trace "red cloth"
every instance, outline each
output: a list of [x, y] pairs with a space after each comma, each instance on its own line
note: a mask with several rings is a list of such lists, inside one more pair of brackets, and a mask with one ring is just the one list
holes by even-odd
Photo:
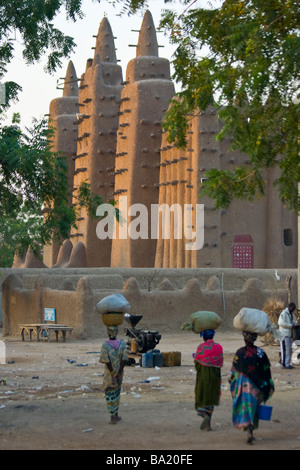
[[212, 367], [219, 367], [219, 368], [223, 366], [223, 349], [221, 345], [214, 342], [211, 338], [198, 346], [195, 356], [195, 361], [205, 366]]

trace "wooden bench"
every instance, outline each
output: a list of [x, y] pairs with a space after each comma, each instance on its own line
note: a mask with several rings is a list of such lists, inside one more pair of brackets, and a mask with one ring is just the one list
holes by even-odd
[[36, 333], [37, 341], [45, 340], [50, 341], [51, 336], [53, 332], [56, 334], [56, 341], [58, 341], [58, 336], [61, 331], [62, 334], [63, 342], [66, 342], [66, 336], [69, 332], [69, 339], [71, 340], [73, 328], [64, 325], [50, 324], [20, 324], [21, 331], [22, 341], [25, 341], [25, 331], [29, 336], [31, 342], [32, 340], [32, 333]]

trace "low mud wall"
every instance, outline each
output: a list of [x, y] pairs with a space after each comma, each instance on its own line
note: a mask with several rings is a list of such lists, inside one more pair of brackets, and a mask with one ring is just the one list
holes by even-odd
[[261, 308], [266, 300], [275, 295], [286, 304], [291, 300], [297, 299], [297, 270], [281, 270], [277, 272], [273, 270], [205, 269], [139, 269], [97, 268], [85, 269], [52, 270], [48, 269], [1, 269], [3, 325], [3, 336], [20, 334], [20, 323], [43, 323], [44, 308], [56, 308], [57, 323], [73, 327], [73, 337], [79, 339], [95, 338], [106, 333], [101, 317], [95, 310], [95, 306], [102, 298], [115, 292], [120, 292], [127, 298], [131, 306], [130, 313], [144, 315], [138, 327], [168, 332], [178, 331], [183, 322], [187, 321], [190, 314], [198, 310], [213, 310], [222, 317], [222, 329], [232, 329], [232, 319], [242, 307]]

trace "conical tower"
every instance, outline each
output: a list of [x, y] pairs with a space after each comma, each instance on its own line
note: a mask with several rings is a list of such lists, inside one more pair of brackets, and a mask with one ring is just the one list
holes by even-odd
[[[54, 130], [54, 134], [52, 138], [52, 150], [55, 152], [60, 152], [66, 157], [68, 165], [68, 184], [70, 192], [70, 196], [69, 203], [72, 203], [73, 176], [75, 167], [74, 160], [77, 149], [77, 138], [78, 126], [74, 123], [76, 120], [76, 115], [79, 111], [78, 102], [78, 80], [73, 62], [69, 61], [65, 77], [62, 96], [52, 100], [49, 107], [49, 124]], [[44, 263], [50, 267], [55, 264], [60, 246], [59, 243], [53, 242], [53, 244], [45, 246], [43, 252]]]
[[[87, 61], [86, 71], [82, 77], [79, 89], [79, 104], [80, 110], [77, 121], [78, 128], [77, 149], [74, 176], [74, 198], [76, 198], [79, 185], [84, 181], [90, 184], [93, 194], [102, 195], [105, 203], [113, 199], [114, 185], [114, 172], [118, 124], [120, 105], [120, 98], [122, 87], [122, 69], [117, 63], [113, 34], [108, 20], [105, 16], [100, 24], [97, 36], [95, 49], [94, 58]], [[71, 236], [73, 244], [79, 241], [85, 245], [86, 250], [87, 266], [91, 267], [100, 266], [110, 266], [111, 246], [111, 239], [100, 240], [96, 233], [97, 221], [89, 215], [85, 209], [82, 209], [77, 222], [78, 230], [72, 232]]]
[[[144, 16], [139, 35], [135, 58], [128, 63], [126, 74], [126, 83], [121, 95], [121, 109], [116, 159], [115, 180], [115, 199], [123, 218], [122, 227], [117, 226], [116, 237], [113, 241], [112, 250], [112, 266], [129, 267], [143, 267], [154, 266], [156, 239], [151, 238], [151, 206], [158, 203], [158, 191], [161, 136], [161, 123], [165, 112], [174, 93], [174, 86], [170, 78], [170, 65], [168, 59], [158, 57], [158, 47], [155, 27], [151, 13], [147, 11]], [[139, 221], [128, 214], [130, 206], [133, 211], [141, 209]], [[127, 228], [132, 229], [130, 234], [125, 234], [127, 218]], [[123, 232], [120, 239], [119, 228]]]

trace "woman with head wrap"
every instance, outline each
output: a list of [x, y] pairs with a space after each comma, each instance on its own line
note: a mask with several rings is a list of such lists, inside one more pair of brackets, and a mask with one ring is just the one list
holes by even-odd
[[259, 405], [265, 402], [270, 398], [274, 391], [274, 385], [271, 377], [270, 362], [265, 352], [260, 348], [255, 346], [254, 343], [257, 337], [257, 334], [245, 331], [243, 331], [243, 335], [245, 343], [245, 347], [240, 348], [236, 353], [233, 361], [232, 374], [229, 380], [230, 384], [233, 401], [233, 423], [236, 428], [248, 431], [247, 443], [252, 444], [253, 438], [253, 430], [257, 428], [259, 419], [258, 417]]
[[223, 365], [223, 349], [221, 345], [213, 341], [215, 330], [206, 330], [199, 335], [204, 338], [204, 342], [199, 345], [194, 356], [196, 373], [197, 372], [195, 390], [195, 407], [197, 414], [203, 418], [203, 421], [200, 427], [201, 430], [211, 430], [211, 417], [215, 406], [219, 404], [221, 388], [221, 368]]
[[111, 418], [110, 424], [116, 424], [121, 418], [118, 414], [120, 399], [121, 386], [123, 378], [123, 370], [128, 358], [128, 355], [125, 341], [117, 339], [118, 330], [118, 326], [108, 326], [107, 330], [109, 338], [102, 346], [100, 356], [100, 362], [105, 364], [105, 368], [103, 382], [103, 386], [105, 393], [107, 405]]

